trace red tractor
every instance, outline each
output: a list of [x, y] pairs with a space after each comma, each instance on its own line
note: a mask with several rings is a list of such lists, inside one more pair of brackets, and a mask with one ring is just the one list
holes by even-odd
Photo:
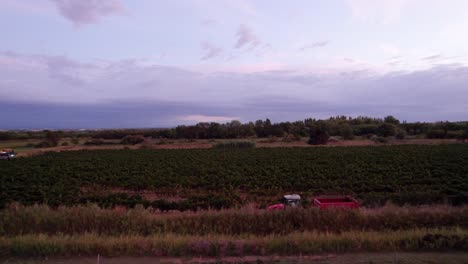
[[287, 207], [299, 207], [301, 198], [298, 194], [292, 194], [290, 195], [284, 195], [282, 199], [281, 198], [281, 203], [268, 206], [267, 210], [281, 210], [286, 208]]

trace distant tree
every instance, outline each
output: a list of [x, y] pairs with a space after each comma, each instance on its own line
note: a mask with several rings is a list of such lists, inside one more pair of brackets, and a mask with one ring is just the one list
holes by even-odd
[[354, 139], [354, 135], [353, 130], [349, 124], [346, 123], [341, 125], [339, 131], [340, 129], [340, 134], [343, 138], [345, 140], [350, 140]]
[[308, 144], [315, 145], [323, 145], [328, 143], [329, 135], [325, 125], [323, 124], [318, 124], [311, 127], [310, 128], [310, 137], [308, 141]]
[[143, 136], [139, 135], [128, 135], [130, 136], [126, 136], [122, 139], [121, 144], [126, 145], [135, 145], [144, 142], [145, 138]]
[[385, 137], [394, 136], [396, 133], [397, 128], [394, 124], [388, 123], [384, 123], [380, 125], [379, 125], [377, 129], [377, 134], [380, 136]]
[[71, 142], [72, 144], [77, 145], [79, 144], [79, 138], [77, 137], [72, 137]]
[[61, 139], [62, 133], [58, 131], [47, 131], [46, 134], [46, 140], [49, 144], [51, 146], [57, 146], [59, 143]]
[[384, 119], [384, 122], [387, 123], [397, 125], [401, 122], [393, 116], [392, 115], [388, 115], [390, 116], [386, 116]]
[[468, 140], [468, 127], [462, 134], [459, 139], [464, 142], [467, 140]]

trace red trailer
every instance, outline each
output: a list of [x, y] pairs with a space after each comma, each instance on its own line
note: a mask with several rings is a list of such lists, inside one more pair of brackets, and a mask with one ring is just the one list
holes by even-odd
[[357, 200], [352, 197], [348, 196], [341, 196], [337, 197], [316, 197], [313, 201], [314, 206], [321, 208], [359, 208], [359, 204]]

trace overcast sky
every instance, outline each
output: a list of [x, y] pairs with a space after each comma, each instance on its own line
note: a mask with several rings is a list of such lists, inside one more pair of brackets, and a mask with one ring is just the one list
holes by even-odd
[[0, 113], [0, 129], [43, 128], [163, 127], [207, 121], [225, 122], [234, 119], [245, 121], [269, 118], [273, 121], [298, 120], [310, 117], [323, 118], [336, 115], [368, 115], [378, 117], [390, 115], [409, 121], [468, 120], [468, 0], [295, 0], [291, 1], [251, 0], [0, 0], [0, 101], [4, 109]]

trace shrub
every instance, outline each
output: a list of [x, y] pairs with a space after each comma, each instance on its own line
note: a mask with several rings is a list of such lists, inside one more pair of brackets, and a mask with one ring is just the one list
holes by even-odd
[[406, 131], [402, 130], [399, 130], [401, 131], [397, 131], [399, 132], [395, 135], [396, 139], [402, 140], [406, 138]]
[[308, 144], [315, 145], [320, 145], [327, 144], [329, 139], [329, 135], [327, 131], [323, 128], [319, 126], [315, 126], [317, 127], [312, 127], [310, 131], [310, 137], [308, 141]]
[[230, 141], [228, 142], [222, 142], [218, 143], [213, 146], [214, 148], [223, 149], [244, 149], [255, 148], [256, 145], [255, 142], [247, 141]]
[[143, 136], [139, 135], [127, 135], [129, 136], [125, 136], [120, 143], [124, 145], [135, 145], [144, 142], [145, 138]]
[[97, 145], [103, 145], [107, 143], [102, 139], [92, 139], [87, 141], [82, 145], [90, 146]]
[[47, 140], [44, 140], [34, 146], [36, 148], [48, 148], [58, 146], [52, 142], [51, 142]]
[[384, 123], [380, 125], [379, 125], [377, 129], [377, 134], [380, 136], [385, 137], [394, 136], [396, 133], [396, 126], [393, 124], [388, 123]]
[[384, 143], [382, 144], [388, 143], [388, 139], [385, 137], [376, 137], [372, 140], [378, 143]]
[[71, 142], [72, 144], [77, 145], [79, 144], [79, 138], [77, 137], [73, 137], [71, 140]]
[[52, 131], [48, 131], [46, 134], [46, 141], [48, 141], [50, 145], [55, 146], [57, 146], [59, 144], [61, 137], [61, 133], [63, 132]]
[[343, 138], [345, 140], [350, 140], [354, 139], [353, 129], [352, 129], [350, 125], [346, 124], [340, 127], [340, 134]]

